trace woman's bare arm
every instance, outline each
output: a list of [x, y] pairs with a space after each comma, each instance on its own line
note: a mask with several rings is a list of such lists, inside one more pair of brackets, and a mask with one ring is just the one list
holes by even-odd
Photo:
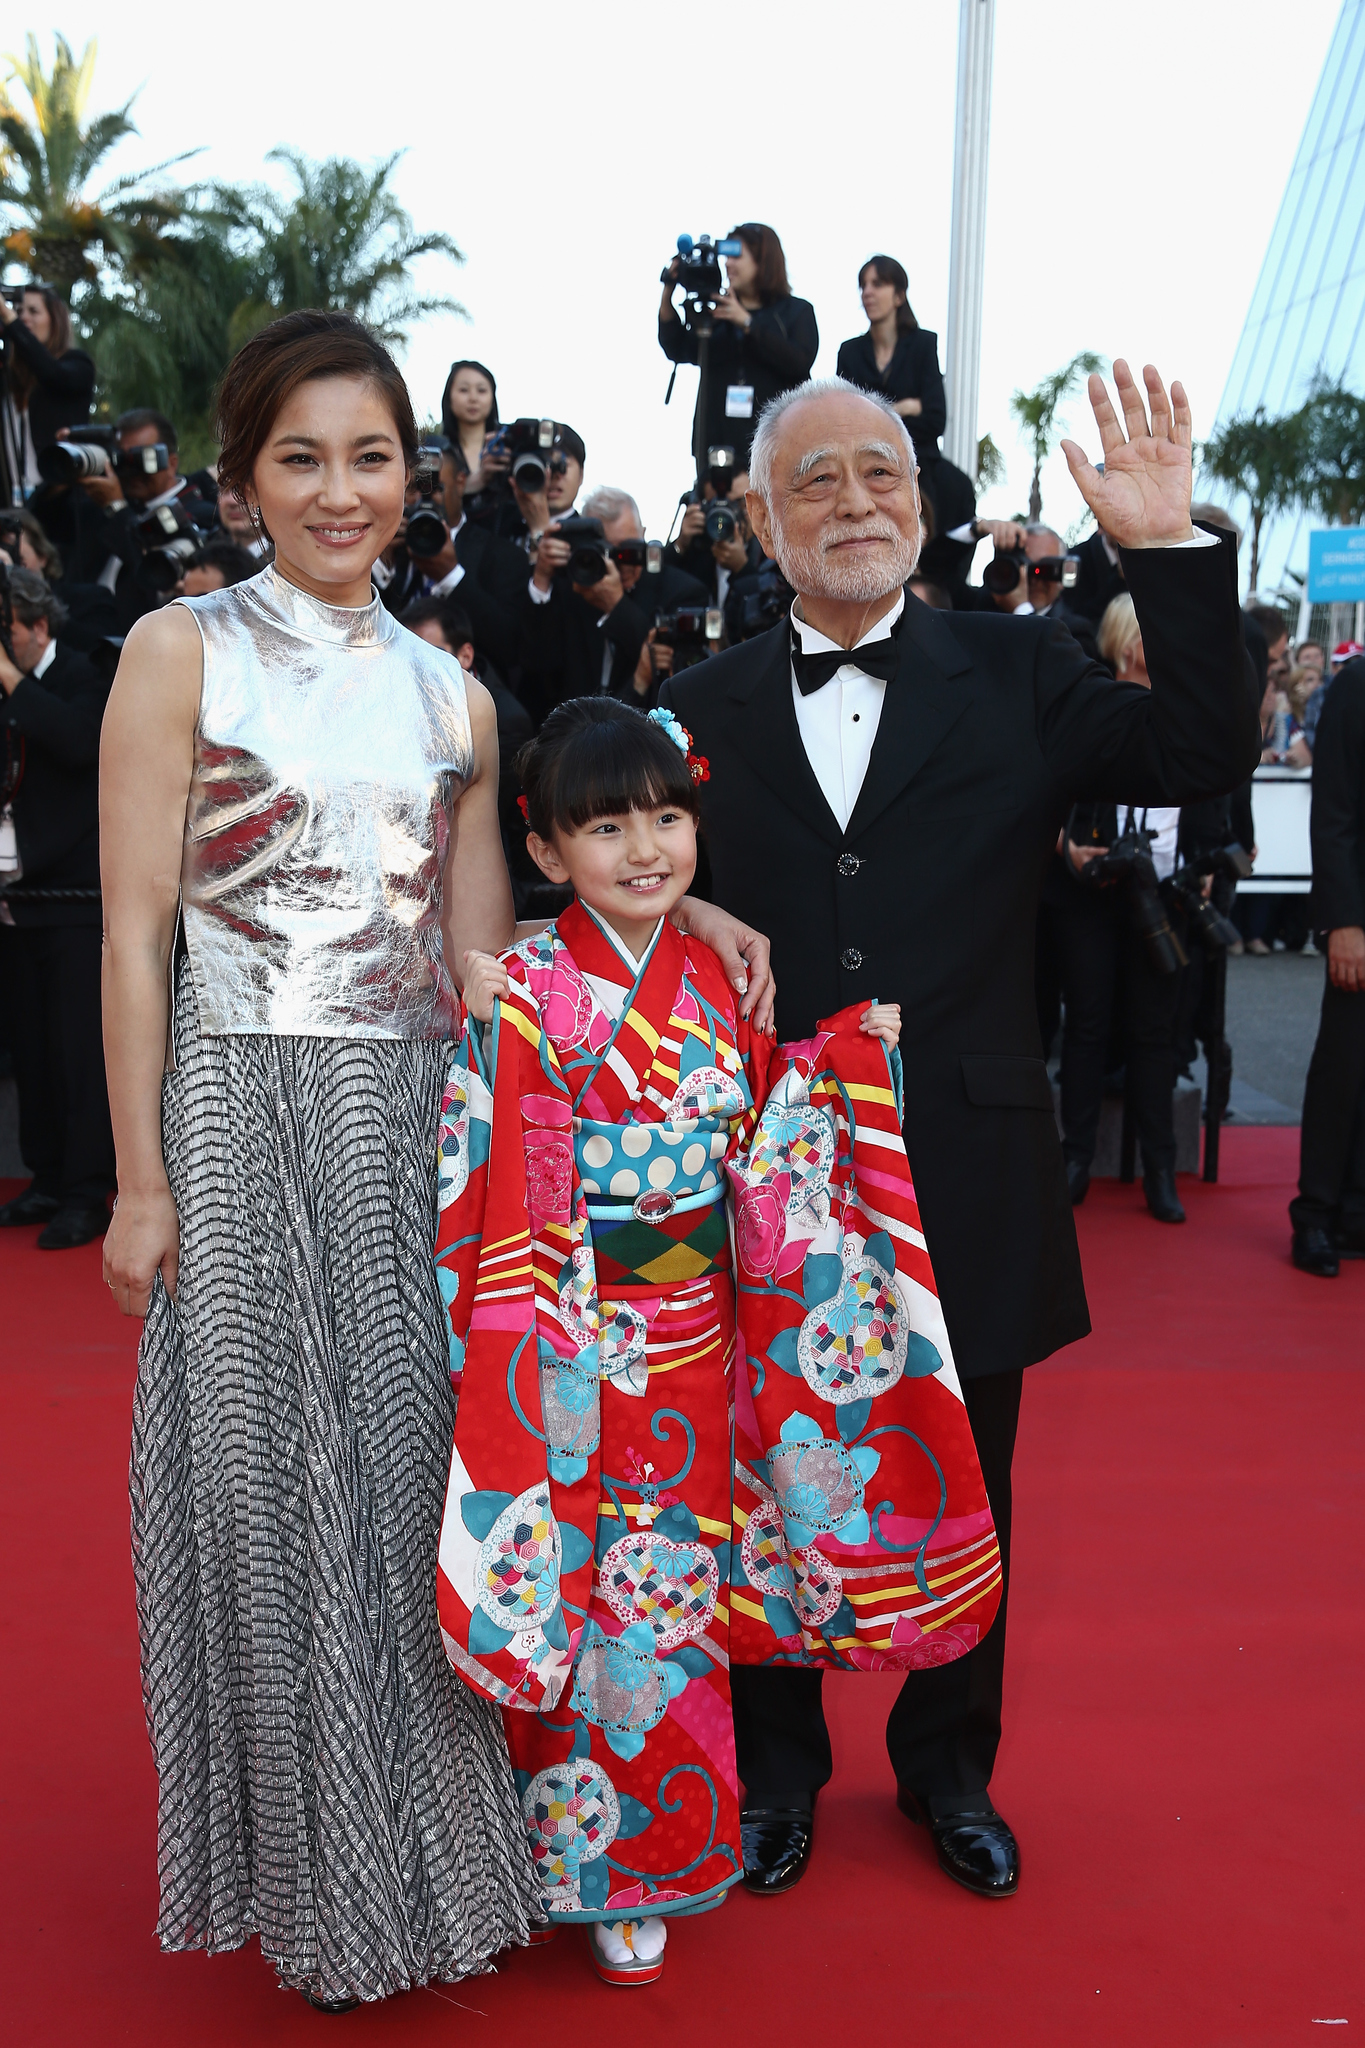
[[446, 963], [458, 986], [463, 986], [465, 952], [497, 953], [512, 943], [515, 919], [510, 881], [504, 856], [497, 810], [499, 758], [495, 708], [489, 692], [473, 676], [465, 678], [474, 752], [474, 774], [455, 808], [443, 880], [443, 938]]
[[174, 605], [138, 621], [127, 638], [104, 718], [101, 742], [100, 825], [104, 937], [102, 987], [104, 1045], [118, 1172], [118, 1203], [104, 1246], [104, 1275], [122, 1312], [143, 1317], [157, 1270], [174, 1296], [178, 1263], [178, 1220], [164, 1165], [161, 1138], [160, 1093], [168, 1025], [168, 974], [178, 907], [183, 838], [202, 679], [202, 648], [198, 628], [185, 608]]

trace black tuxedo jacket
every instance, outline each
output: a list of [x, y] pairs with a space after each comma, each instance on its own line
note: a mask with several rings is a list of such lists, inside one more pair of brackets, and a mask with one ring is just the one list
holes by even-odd
[[1319, 930], [1365, 925], [1365, 659], [1356, 658], [1344, 664], [1333, 679], [1322, 709], [1314, 744], [1311, 819], [1314, 923]]
[[907, 595], [897, 675], [888, 686], [867, 775], [846, 833], [827, 808], [795, 724], [787, 623], [676, 678], [663, 693], [710, 764], [699, 790], [715, 899], [771, 937], [780, 1036], [803, 1037], [838, 1009], [877, 998], [902, 1004], [907, 1148], [959, 1372], [972, 1378], [1024, 1366], [1087, 1332], [1089, 1321], [1034, 999], [1035, 917], [1041, 880], [1071, 803], [1081, 795], [1158, 804], [1181, 802], [1231, 789], [1259, 758], [1259, 717], [1242, 656], [1232, 541], [1204, 550], [1135, 552], [1124, 560], [1142, 628], [1152, 689], [1116, 682], [1048, 621], [938, 611]]
[[19, 778], [11, 801], [23, 873], [9, 901], [15, 925], [101, 924], [99, 901], [78, 903], [26, 900], [26, 890], [99, 889], [98, 762], [101, 723], [109, 689], [84, 656], [59, 643], [54, 659], [41, 680], [26, 674], [8, 697], [0, 697], [4, 753], [14, 759]]

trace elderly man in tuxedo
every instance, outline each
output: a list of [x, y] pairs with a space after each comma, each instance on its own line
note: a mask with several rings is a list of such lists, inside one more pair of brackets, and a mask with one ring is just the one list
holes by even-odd
[[[807, 1036], [820, 1018], [873, 997], [902, 1005], [906, 1143], [926, 1235], [1008, 1576], [1012, 1461], [1024, 1369], [1090, 1329], [1033, 993], [1035, 911], [1040, 882], [1071, 803], [1082, 795], [1145, 805], [1183, 804], [1233, 788], [1259, 760], [1258, 711], [1242, 659], [1234, 542], [1191, 525], [1191, 417], [1184, 390], [1145, 370], [1146, 396], [1120, 360], [1113, 364], [1121, 418], [1099, 377], [1089, 381], [1104, 470], [1064, 442], [1074, 481], [1121, 554], [1143, 635], [1152, 689], [1114, 682], [1058, 623], [933, 610], [905, 591], [922, 536], [913, 449], [892, 407], [836, 379], [806, 384], [768, 406], [751, 447], [751, 527], [798, 594], [788, 621], [673, 680], [663, 693], [710, 764], [700, 795], [716, 900], [771, 936], [780, 1035]], [[1000, 1733], [1006, 1614], [1005, 1598], [989, 1635], [956, 1662], [908, 1673], [886, 1733], [901, 1810], [931, 1828], [943, 1871], [975, 1892], [1001, 1898], [1018, 1888], [1019, 1846], [988, 1794]], [[815, 1796], [832, 1772], [817, 1670], [763, 1667], [732, 1672], [747, 1885], [768, 1894], [797, 1882], [810, 1852]]]

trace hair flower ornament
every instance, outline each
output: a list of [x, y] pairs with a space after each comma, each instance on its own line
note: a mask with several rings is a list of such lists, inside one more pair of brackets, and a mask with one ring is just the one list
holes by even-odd
[[647, 714], [648, 719], [659, 727], [684, 755], [693, 782], [696, 784], [710, 780], [709, 759], [694, 753], [692, 736], [671, 711], [658, 706]]
[[529, 803], [526, 794], [521, 794], [516, 798], [518, 808], [525, 823], [529, 826]]

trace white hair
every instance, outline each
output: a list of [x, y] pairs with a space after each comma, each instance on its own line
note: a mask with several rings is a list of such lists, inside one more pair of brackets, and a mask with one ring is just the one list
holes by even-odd
[[641, 534], [645, 531], [637, 503], [631, 495], [617, 487], [599, 486], [584, 500], [583, 515], [600, 520], [604, 526], [613, 523], [628, 513], [633, 515]]
[[[899, 439], [895, 453], [905, 453], [913, 470], [915, 461], [913, 443], [904, 419], [884, 395], [864, 390], [839, 376], [809, 380], [775, 397], [763, 408], [751, 444], [748, 464], [750, 488], [768, 504], [771, 500], [772, 466], [776, 439], [782, 418], [792, 407], [805, 401], [844, 395], [858, 397], [882, 411], [895, 426]], [[802, 458], [804, 464], [817, 458], [822, 450]]]

